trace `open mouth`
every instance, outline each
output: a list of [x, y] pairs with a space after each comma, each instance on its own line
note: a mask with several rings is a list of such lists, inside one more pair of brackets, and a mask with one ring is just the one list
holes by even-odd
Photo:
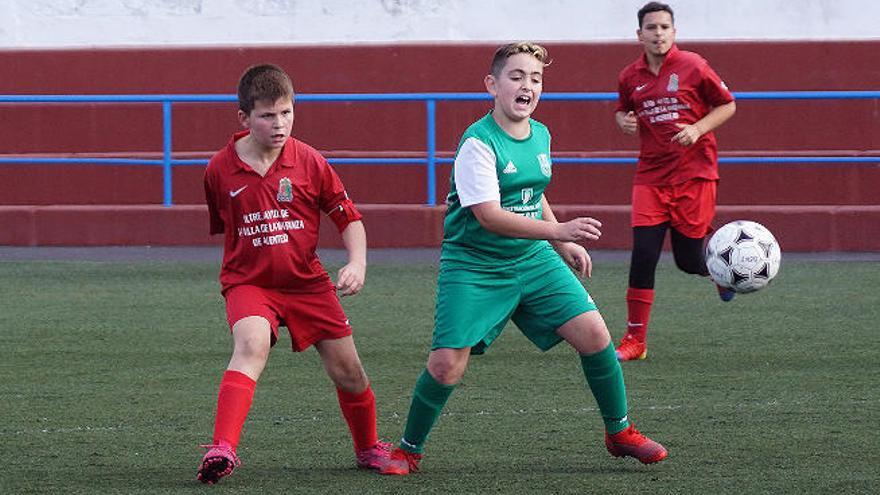
[[515, 100], [516, 103], [523, 105], [528, 105], [531, 103], [532, 99], [530, 96], [524, 95], [519, 95]]

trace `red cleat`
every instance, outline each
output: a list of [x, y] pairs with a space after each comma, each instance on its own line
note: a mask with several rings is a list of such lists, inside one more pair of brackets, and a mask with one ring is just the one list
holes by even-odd
[[419, 464], [424, 454], [411, 453], [400, 448], [397, 448], [391, 452], [390, 457], [385, 465], [379, 469], [379, 473], [385, 475], [396, 475], [400, 476], [409, 474], [419, 472]]
[[232, 474], [235, 468], [241, 465], [241, 461], [237, 455], [234, 448], [227, 444], [219, 445], [202, 445], [201, 447], [207, 449], [197, 473], [197, 479], [202, 482], [208, 484], [214, 484], [224, 477]]
[[377, 470], [381, 468], [388, 462], [391, 452], [392, 444], [388, 442], [380, 442], [370, 448], [356, 451], [357, 464], [359, 468]]
[[606, 448], [614, 457], [624, 457], [629, 456], [637, 459], [644, 464], [649, 464], [658, 462], [666, 458], [668, 454], [667, 450], [661, 444], [650, 439], [643, 435], [631, 424], [629, 427], [622, 431], [615, 434], [611, 435], [606, 432], [605, 439]]
[[616, 350], [616, 354], [618, 361], [642, 360], [646, 358], [647, 352], [646, 342], [640, 341], [630, 334], [626, 334], [622, 339]]

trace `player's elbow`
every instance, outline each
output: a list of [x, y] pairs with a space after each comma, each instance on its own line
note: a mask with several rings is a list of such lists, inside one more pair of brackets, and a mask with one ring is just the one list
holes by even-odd
[[736, 104], [734, 100], [720, 107], [723, 109], [724, 116], [724, 120], [731, 118], [736, 112]]
[[501, 235], [503, 234], [503, 229], [497, 217], [491, 214], [487, 215], [483, 215], [475, 214], [475, 217], [482, 228], [490, 232]]

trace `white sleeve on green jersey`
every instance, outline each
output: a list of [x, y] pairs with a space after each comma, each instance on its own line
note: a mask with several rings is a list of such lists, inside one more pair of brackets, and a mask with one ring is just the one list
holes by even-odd
[[479, 139], [471, 137], [465, 140], [460, 147], [454, 162], [454, 177], [456, 189], [462, 208], [489, 201], [500, 201], [500, 191], [496, 168], [496, 157], [492, 149]]

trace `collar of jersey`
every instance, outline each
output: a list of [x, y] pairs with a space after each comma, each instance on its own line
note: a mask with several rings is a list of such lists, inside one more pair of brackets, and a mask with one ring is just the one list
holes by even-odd
[[[295, 148], [289, 150], [288, 146], [295, 146], [295, 140], [290, 135], [281, 153], [273, 164], [274, 167], [276, 164], [280, 167], [289, 168], [294, 166], [294, 158], [288, 154], [294, 153]], [[232, 153], [235, 158], [235, 162], [238, 168], [242, 170], [255, 173], [252, 168], [245, 163], [238, 155], [235, 149], [235, 142], [249, 133], [248, 129], [235, 133], [230, 143]]]
[[[666, 56], [661, 66], [660, 73], [668, 65], [670, 61], [674, 59], [678, 55], [679, 50], [676, 44], [673, 44]], [[647, 62], [647, 56], [644, 52], [638, 60], [636, 65], [636, 69], [641, 70], [649, 70]]]

